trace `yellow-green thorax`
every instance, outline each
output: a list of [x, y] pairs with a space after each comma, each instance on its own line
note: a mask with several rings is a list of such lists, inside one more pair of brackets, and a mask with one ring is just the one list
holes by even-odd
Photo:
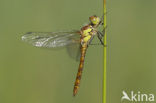
[[93, 28], [91, 25], [86, 25], [88, 26], [84, 26], [81, 30], [81, 42], [86, 43], [91, 39]]

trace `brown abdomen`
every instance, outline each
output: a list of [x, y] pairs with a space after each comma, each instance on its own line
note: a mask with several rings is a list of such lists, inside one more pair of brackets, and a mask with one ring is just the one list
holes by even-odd
[[86, 53], [87, 45], [83, 46], [81, 46], [81, 53], [80, 62], [78, 70], [77, 75], [75, 82], [73, 93], [74, 97], [76, 95], [79, 87], [81, 78], [84, 65], [85, 53]]

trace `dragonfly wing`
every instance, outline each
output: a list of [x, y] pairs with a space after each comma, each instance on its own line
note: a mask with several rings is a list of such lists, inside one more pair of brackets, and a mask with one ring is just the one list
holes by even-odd
[[42, 47], [51, 48], [59, 47], [68, 46], [66, 45], [72, 44], [79, 43], [80, 35], [79, 31], [71, 31], [69, 32], [29, 32], [22, 36], [22, 40], [34, 46], [38, 47]]
[[77, 61], [81, 60], [80, 59], [80, 52], [81, 54], [80, 47], [80, 43], [76, 43], [78, 44], [71, 44], [66, 46], [66, 49], [69, 56]]

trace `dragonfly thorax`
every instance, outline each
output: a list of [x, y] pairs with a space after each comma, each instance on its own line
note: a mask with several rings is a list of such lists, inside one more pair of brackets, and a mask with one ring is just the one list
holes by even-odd
[[91, 34], [90, 33], [93, 29], [94, 28], [90, 25], [85, 25], [87, 26], [82, 27], [81, 32], [82, 37], [83, 36], [87, 36]]
[[93, 29], [92, 25], [87, 25], [83, 27], [82, 26], [81, 33], [81, 44], [83, 42], [84, 43], [88, 43], [93, 35], [94, 35], [93, 30], [94, 32], [94, 27]]

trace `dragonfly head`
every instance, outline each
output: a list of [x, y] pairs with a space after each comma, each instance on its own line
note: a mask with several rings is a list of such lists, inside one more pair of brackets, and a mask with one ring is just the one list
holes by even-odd
[[100, 18], [95, 15], [94, 15], [90, 17], [89, 18], [89, 19], [92, 25], [99, 25], [101, 22]]

